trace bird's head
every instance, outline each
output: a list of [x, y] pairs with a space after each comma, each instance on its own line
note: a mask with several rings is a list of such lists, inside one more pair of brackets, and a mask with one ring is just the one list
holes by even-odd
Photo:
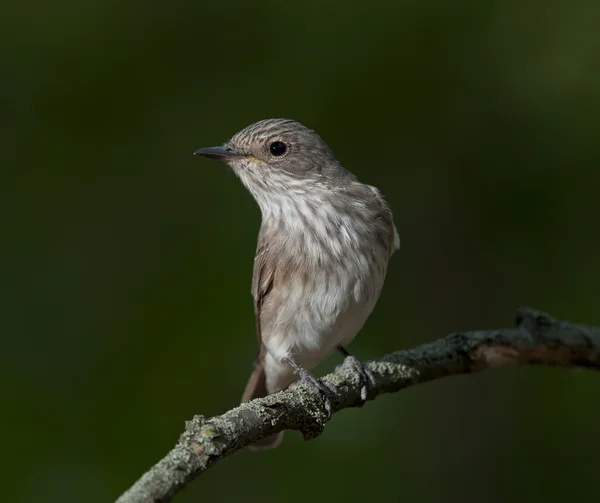
[[228, 164], [260, 204], [262, 199], [268, 199], [272, 196], [279, 197], [287, 191], [304, 193], [323, 188], [335, 188], [355, 178], [342, 167], [330, 149], [317, 133], [295, 121], [286, 119], [266, 119], [253, 124], [239, 132], [221, 146], [197, 149], [194, 153], [208, 158], [222, 160]]

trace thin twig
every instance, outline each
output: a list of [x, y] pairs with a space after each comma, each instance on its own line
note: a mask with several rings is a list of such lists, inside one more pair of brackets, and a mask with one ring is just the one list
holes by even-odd
[[[512, 365], [545, 365], [589, 368], [600, 371], [600, 327], [591, 327], [558, 321], [546, 314], [522, 307], [517, 314], [517, 328], [456, 333], [428, 344], [404, 351], [397, 351], [367, 364], [375, 378], [375, 385], [367, 399], [371, 400], [381, 394], [395, 392], [410, 386], [448, 376], [477, 372], [488, 369]], [[186, 423], [186, 428], [175, 447], [118, 499], [117, 503], [141, 503], [168, 502], [191, 481], [220, 460], [266, 436], [288, 429], [299, 430], [307, 440], [319, 436], [330, 416], [324, 410], [321, 400], [302, 383], [297, 383], [285, 391], [243, 404], [219, 416], [206, 419], [202, 416], [196, 416]], [[333, 413], [349, 407], [361, 406], [361, 384], [351, 370], [342, 364], [336, 371], [322, 379], [331, 391], [329, 395]]]

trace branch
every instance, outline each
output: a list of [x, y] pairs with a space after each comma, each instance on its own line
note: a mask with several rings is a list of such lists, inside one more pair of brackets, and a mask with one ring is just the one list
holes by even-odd
[[[591, 327], [558, 321], [546, 314], [521, 307], [517, 314], [517, 328], [456, 333], [416, 348], [392, 353], [367, 364], [375, 378], [376, 385], [370, 392], [369, 401], [381, 394], [395, 392], [413, 385], [449, 376], [471, 373], [499, 367], [515, 365], [542, 365], [589, 368], [600, 371], [600, 327]], [[288, 429], [300, 430], [307, 440], [320, 435], [329, 417], [320, 400], [304, 383], [298, 382], [285, 391], [243, 404], [219, 416], [206, 419], [202, 416], [196, 416], [186, 423], [186, 428], [175, 447], [118, 499], [117, 503], [134, 503], [168, 502], [191, 481], [220, 460], [266, 436]], [[349, 407], [361, 407], [360, 384], [348, 367], [342, 365], [322, 379], [330, 390], [329, 397], [333, 413]]]

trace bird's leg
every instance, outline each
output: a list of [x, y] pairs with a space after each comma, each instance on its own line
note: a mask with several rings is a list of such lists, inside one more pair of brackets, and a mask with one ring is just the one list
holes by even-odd
[[347, 364], [357, 377], [361, 386], [361, 399], [366, 402], [368, 388], [375, 388], [375, 379], [371, 371], [356, 358], [352, 355], [342, 346], [338, 346], [337, 349], [344, 357], [344, 364]]
[[332, 412], [331, 403], [327, 395], [328, 389], [323, 383], [318, 380], [308, 371], [295, 360], [291, 355], [283, 359], [283, 361], [291, 366], [295, 371], [303, 382], [305, 382], [313, 391], [316, 394], [323, 400], [325, 409], [330, 417]]

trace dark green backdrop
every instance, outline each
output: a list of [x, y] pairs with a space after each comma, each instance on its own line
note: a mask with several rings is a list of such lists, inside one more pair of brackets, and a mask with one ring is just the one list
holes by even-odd
[[[74, 0], [53, 2], [4, 0], [0, 5], [0, 107], [2, 182], [1, 298], [2, 346], [0, 353], [2, 501], [108, 503], [173, 446], [186, 420], [198, 413], [210, 416], [232, 408], [240, 398], [256, 350], [250, 284], [259, 210], [227, 167], [191, 156], [195, 148], [218, 144], [251, 122], [268, 117], [292, 117], [317, 130], [349, 170], [386, 192], [402, 239], [402, 248], [394, 258], [383, 295], [370, 321], [349, 349], [364, 360], [424, 342], [456, 330], [512, 326], [515, 309], [523, 303], [573, 321], [600, 324], [599, 299], [600, 3], [596, 1], [497, 1], [245, 2]], [[426, 384], [335, 415], [321, 437], [308, 443], [290, 432], [279, 450], [257, 454], [244, 451], [218, 464], [177, 497], [175, 501], [348, 502], [378, 501], [437, 502], [573, 501], [593, 498], [600, 468], [600, 378], [592, 373], [540, 368], [516, 368]], [[325, 372], [341, 361], [334, 356], [318, 370]]]

